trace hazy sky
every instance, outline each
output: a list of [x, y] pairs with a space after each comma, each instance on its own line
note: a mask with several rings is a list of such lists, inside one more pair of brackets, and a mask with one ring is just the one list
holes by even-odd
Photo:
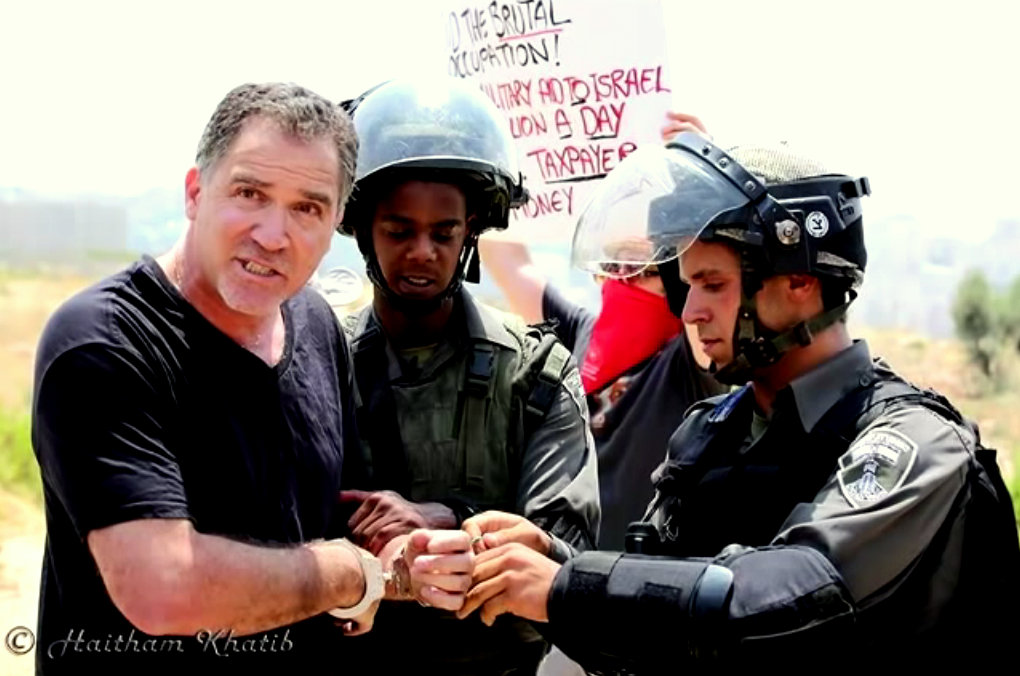
[[[1020, 99], [1017, 93], [1020, 51], [1012, 34], [1020, 23], [1020, 9], [1012, 2], [871, 1], [831, 2], [663, 0], [675, 107], [702, 115], [719, 142], [788, 138], [819, 148], [849, 173], [868, 173], [875, 189], [870, 211], [911, 211], [940, 231], [960, 230], [981, 237], [998, 217], [1017, 217]], [[243, 81], [294, 80], [334, 99], [347, 98], [388, 77], [434, 62], [437, 71], [445, 70], [443, 20], [452, 3], [439, 0], [228, 2], [177, 0], [170, 2], [60, 2], [0, 0], [0, 79], [4, 84], [0, 112], [0, 184], [41, 191], [133, 194], [151, 187], [181, 185], [203, 126], [222, 94]], [[607, 49], [623, 50], [636, 36], [607, 36]]]

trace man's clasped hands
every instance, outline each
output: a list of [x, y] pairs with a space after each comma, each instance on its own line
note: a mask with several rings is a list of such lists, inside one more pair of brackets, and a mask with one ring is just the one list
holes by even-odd
[[[417, 513], [425, 506], [404, 501], [398, 494], [387, 492], [373, 494], [373, 500], [364, 500], [364, 495], [357, 496], [361, 505], [349, 522], [352, 540], [380, 559], [387, 574], [385, 600], [417, 600], [420, 604], [455, 612], [461, 620], [479, 609], [481, 620], [490, 626], [500, 614], [509, 613], [535, 621], [547, 622], [546, 603], [551, 585], [560, 565], [548, 557], [553, 543], [550, 535], [522, 516], [498, 511], [488, 511], [465, 519], [460, 530], [423, 527], [437, 522], [436, 516]], [[375, 602], [370, 610], [350, 623], [347, 633], [358, 634], [370, 631], [378, 606]]]

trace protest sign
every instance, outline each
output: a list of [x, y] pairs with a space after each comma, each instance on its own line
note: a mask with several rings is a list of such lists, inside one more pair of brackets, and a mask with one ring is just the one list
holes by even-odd
[[475, 80], [506, 117], [518, 145], [520, 164], [532, 200], [512, 215], [512, 227], [520, 237], [566, 240], [597, 182], [641, 143], [661, 142], [659, 134], [672, 98], [668, 77], [662, 11], [659, 0], [463, 0], [451, 3], [446, 19], [449, 75]]

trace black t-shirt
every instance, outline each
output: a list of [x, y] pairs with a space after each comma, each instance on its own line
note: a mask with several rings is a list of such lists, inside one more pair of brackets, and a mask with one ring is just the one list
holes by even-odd
[[344, 459], [358, 457], [346, 344], [333, 313], [324, 300], [306, 288], [282, 306], [287, 338], [282, 360], [273, 368], [220, 332], [179, 295], [154, 260], [148, 257], [77, 295], [54, 313], [43, 334], [37, 356], [32, 441], [42, 469], [48, 532], [43, 569], [36, 662], [42, 673], [147, 673], [196, 669], [201, 673], [226, 673], [245, 664], [317, 660], [314, 653], [341, 639], [327, 615], [255, 636], [200, 641], [200, 637], [149, 637], [134, 629], [112, 603], [85, 541], [89, 531], [138, 518], [187, 518], [199, 532], [255, 543], [283, 545], [332, 536], [346, 527], [334, 515]]
[[[599, 541], [599, 549], [623, 551], [627, 524], [641, 519], [654, 494], [650, 475], [665, 458], [669, 438], [682, 421], [685, 412], [695, 402], [727, 390], [696, 364], [685, 335], [682, 331], [660, 351], [587, 398], [591, 417], [592, 433], [597, 446], [602, 517]], [[578, 364], [582, 364], [590, 341], [596, 318], [590, 311], [567, 300], [552, 285], [547, 285], [543, 298], [543, 317], [559, 322], [556, 331], [560, 339], [572, 352]]]

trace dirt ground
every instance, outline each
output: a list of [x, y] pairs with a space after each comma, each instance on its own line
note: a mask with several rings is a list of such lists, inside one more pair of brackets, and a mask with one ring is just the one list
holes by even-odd
[[[91, 279], [67, 274], [30, 275], [0, 272], [0, 402], [0, 407], [9, 411], [27, 411], [29, 407], [36, 345], [40, 333], [51, 313], [66, 299], [90, 283]], [[6, 640], [12, 629], [21, 626], [35, 632], [41, 560], [45, 534], [43, 514], [40, 505], [0, 489], [0, 635]], [[34, 651], [21, 656], [6, 648], [0, 650], [0, 673], [4, 676], [26, 676], [34, 673]]]
[[9, 408], [29, 405], [36, 343], [46, 321], [58, 305], [91, 282], [88, 278], [58, 274], [50, 276], [38, 275], [26, 276], [14, 273], [0, 273], [0, 375], [0, 405]]
[[[15, 627], [24, 627], [34, 632], [36, 625], [41, 560], [44, 541], [44, 525], [42, 513], [38, 506], [0, 491], [0, 580], [0, 634], [6, 638]], [[0, 653], [0, 674], [7, 676], [27, 676], [34, 673], [34, 651], [24, 655], [16, 654], [9, 649], [2, 649]]]

